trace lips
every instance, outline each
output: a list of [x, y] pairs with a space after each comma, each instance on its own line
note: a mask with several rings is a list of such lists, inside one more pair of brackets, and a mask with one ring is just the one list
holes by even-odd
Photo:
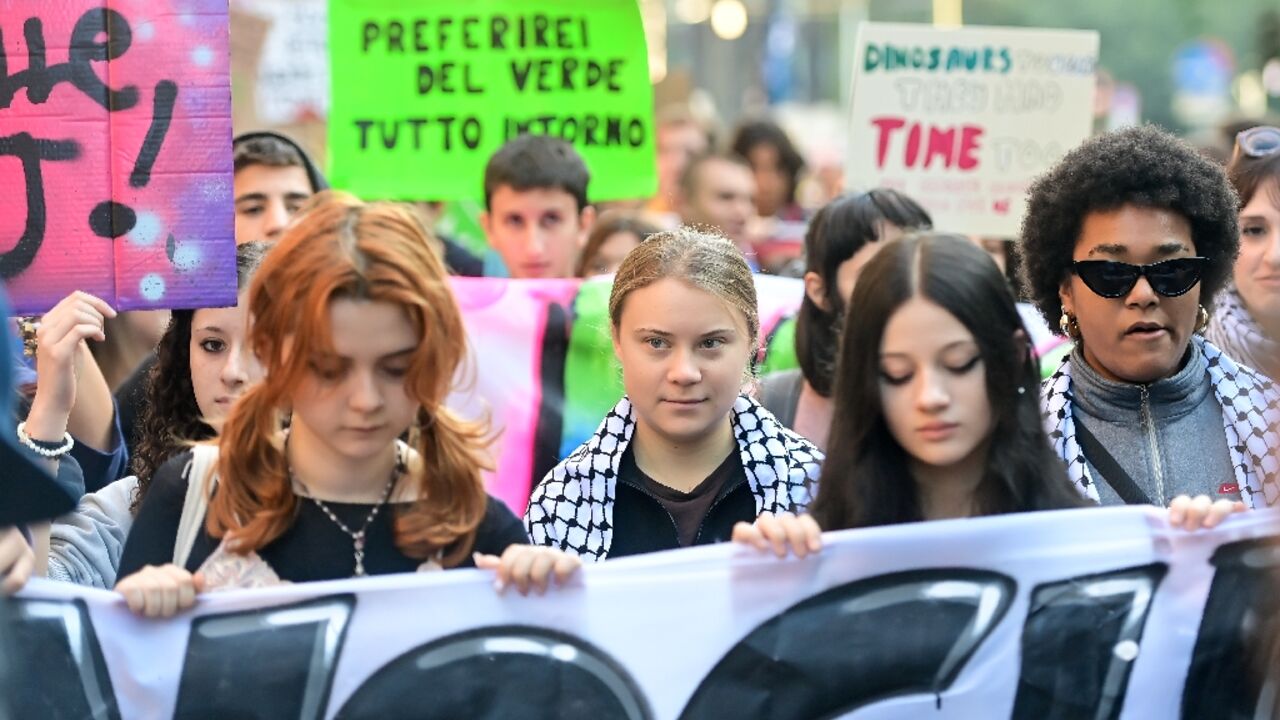
[[1141, 339], [1152, 339], [1168, 333], [1168, 329], [1164, 326], [1154, 322], [1146, 321], [1134, 323], [1127, 328], [1125, 332], [1125, 336]]
[[661, 402], [683, 407], [693, 407], [705, 402], [705, 399], [665, 399]]
[[927, 440], [938, 441], [947, 439], [951, 437], [959, 427], [958, 423], [938, 422], [932, 422], [917, 428], [917, 433]]

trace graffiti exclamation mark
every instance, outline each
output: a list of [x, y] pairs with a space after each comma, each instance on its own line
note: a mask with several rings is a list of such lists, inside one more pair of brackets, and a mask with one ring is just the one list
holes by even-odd
[[[131, 187], [140, 188], [146, 186], [172, 120], [178, 90], [177, 83], [164, 79], [156, 85], [151, 124], [144, 139], [129, 181]], [[94, 233], [100, 237], [113, 239], [121, 237], [131, 231], [137, 223], [136, 211], [124, 204], [109, 200], [98, 204], [90, 214], [89, 223]]]
[[145, 187], [149, 181], [152, 168], [157, 158], [171, 123], [178, 90], [177, 84], [173, 81], [165, 80], [157, 83], [153, 105], [153, 115], [151, 125], [147, 132], [130, 178], [130, 186], [137, 188]]
[[[129, 174], [129, 187], [145, 187], [151, 180], [151, 169], [155, 164], [165, 137], [169, 131], [169, 124], [173, 122], [173, 107], [178, 98], [178, 83], [164, 79], [156, 84], [156, 95], [151, 110], [151, 127], [147, 129], [147, 135], [142, 141], [142, 150], [138, 151], [138, 159], [133, 162], [133, 172]], [[125, 236], [138, 223], [138, 215], [128, 205], [111, 200], [98, 203], [88, 217], [88, 226], [96, 236], [113, 238]]]

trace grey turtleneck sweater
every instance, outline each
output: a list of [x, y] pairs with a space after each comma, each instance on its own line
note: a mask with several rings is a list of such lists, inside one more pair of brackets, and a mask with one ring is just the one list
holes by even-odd
[[[1218, 493], [1222, 486], [1236, 483], [1223, 424], [1222, 408], [1215, 395], [1203, 354], [1192, 349], [1184, 366], [1172, 376], [1147, 385], [1113, 382], [1103, 378], [1089, 366], [1078, 345], [1071, 356], [1075, 422], [1087, 428], [1154, 503], [1165, 507], [1175, 496], [1207, 494], [1212, 499], [1240, 499], [1239, 492]], [[1102, 480], [1096, 485], [1103, 505], [1124, 504], [1121, 498], [1101, 474], [1092, 458], [1086, 458], [1091, 476]]]

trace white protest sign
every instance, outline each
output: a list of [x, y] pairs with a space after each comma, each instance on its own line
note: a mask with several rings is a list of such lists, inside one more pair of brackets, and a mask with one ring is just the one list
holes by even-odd
[[1066, 152], [1088, 137], [1091, 129], [1099, 39], [1098, 32], [984, 27], [941, 29], [923, 25], [863, 23], [859, 26], [854, 61], [847, 185], [861, 190], [884, 185], [904, 192], [927, 208], [939, 230], [992, 237], [1017, 237], [1025, 206], [1025, 191], [1030, 181], [1051, 167]]
[[164, 622], [134, 617], [115, 593], [37, 581], [15, 599], [0, 599], [0, 717], [475, 718], [919, 718], [1133, 718], [1270, 717], [1265, 692], [1251, 677], [1247, 641], [1275, 631], [1266, 621], [1280, 614], [1272, 580], [1280, 560], [1280, 514], [1259, 511], [1234, 517], [1213, 531], [1190, 533], [1167, 529], [1163, 510], [1120, 507], [914, 524], [830, 534], [818, 558], [782, 561], [728, 544], [627, 558], [585, 568], [570, 585], [537, 598], [495, 593], [489, 573], [469, 571], [390, 576], [204, 595], [193, 611]]
[[237, 0], [236, 7], [270, 21], [258, 66], [255, 103], [258, 120], [266, 125], [282, 125], [298, 122], [312, 117], [327, 118], [329, 107], [328, 0]]

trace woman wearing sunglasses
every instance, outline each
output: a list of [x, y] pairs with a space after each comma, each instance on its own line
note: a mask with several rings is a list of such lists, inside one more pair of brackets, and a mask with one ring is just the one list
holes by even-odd
[[1232, 281], [1217, 300], [1205, 336], [1237, 362], [1253, 367], [1275, 381], [1280, 379], [1280, 127], [1260, 126], [1239, 133], [1227, 173], [1239, 196], [1240, 253], [1234, 265]]
[[1031, 187], [1022, 231], [1023, 278], [1042, 315], [1077, 342], [1074, 350], [1044, 386], [1043, 407], [1050, 438], [1080, 491], [1103, 504], [1144, 503], [1167, 505], [1177, 496], [1189, 495], [1201, 510], [1217, 503], [1253, 507], [1272, 505], [1280, 494], [1280, 461], [1270, 449], [1280, 425], [1280, 392], [1257, 371], [1236, 363], [1202, 337], [1215, 296], [1227, 282], [1238, 246], [1236, 199], [1223, 172], [1184, 143], [1154, 127], [1137, 127], [1095, 137], [1070, 153]]

